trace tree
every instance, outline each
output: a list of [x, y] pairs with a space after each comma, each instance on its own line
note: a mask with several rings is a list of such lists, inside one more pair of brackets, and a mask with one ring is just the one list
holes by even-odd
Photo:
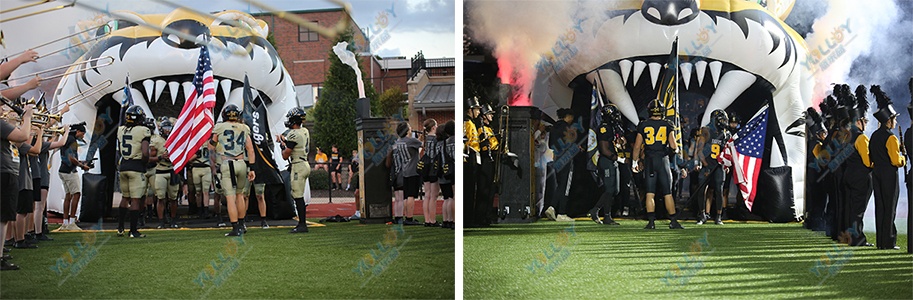
[[[313, 114], [314, 126], [311, 136], [313, 145], [328, 150], [332, 144], [336, 144], [339, 148], [341, 154], [346, 154], [357, 148], [357, 133], [355, 129], [356, 110], [355, 105], [358, 95], [356, 75], [350, 66], [343, 64], [330, 49], [329, 54], [330, 66], [326, 76], [321, 94], [317, 102], [308, 114]], [[372, 108], [377, 108], [377, 96], [368, 76], [361, 70], [365, 87], [366, 97], [372, 100]], [[355, 52], [353, 34], [350, 30], [338, 37], [337, 42], [344, 41], [349, 41], [348, 50]]]
[[379, 115], [385, 117], [392, 117], [398, 115], [402, 116], [404, 114], [403, 110], [406, 105], [408, 98], [400, 89], [399, 87], [393, 87], [383, 92], [379, 97]]

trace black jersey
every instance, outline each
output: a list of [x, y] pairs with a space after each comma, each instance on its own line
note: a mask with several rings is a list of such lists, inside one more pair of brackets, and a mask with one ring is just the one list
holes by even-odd
[[722, 151], [730, 136], [728, 132], [724, 130], [715, 129], [708, 128], [709, 136], [708, 136], [701, 153], [705, 156], [707, 163], [711, 165], [717, 162], [717, 160]]
[[649, 119], [642, 122], [638, 125], [637, 132], [643, 136], [644, 152], [646, 158], [657, 158], [667, 156], [670, 142], [670, 138], [675, 134], [671, 123], [666, 120], [655, 120]]
[[[601, 155], [611, 159], [614, 159], [611, 156], [617, 155], [614, 144], [615, 144], [616, 134], [621, 134], [616, 132], [615, 127], [611, 124], [604, 122], [602, 122], [597, 130], [597, 139], [599, 143], [604, 142], [609, 142], [609, 154], [602, 153], [602, 150], [599, 151]], [[601, 147], [601, 145], [597, 145], [597, 147]]]

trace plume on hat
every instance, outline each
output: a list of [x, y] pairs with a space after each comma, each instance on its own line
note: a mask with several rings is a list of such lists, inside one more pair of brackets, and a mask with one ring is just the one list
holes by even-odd
[[807, 109], [807, 115], [810, 125], [818, 124], [822, 124], [823, 120], [821, 116], [815, 109], [811, 107]]
[[856, 107], [856, 99], [850, 92], [849, 86], [845, 84], [839, 84], [835, 86], [835, 95], [834, 95], [837, 99], [839, 105], [845, 106], [849, 108], [853, 108]]
[[861, 112], [867, 112], [870, 106], [867, 97], [867, 91], [865, 86], [860, 84], [856, 87], [855, 93], [856, 99], [858, 103], [857, 109]]
[[829, 95], [819, 104], [819, 108], [821, 111], [821, 115], [825, 116], [825, 117], [829, 116], [833, 114], [833, 109], [836, 108], [837, 104], [836, 100], [833, 96]]
[[872, 93], [875, 97], [876, 103], [879, 110], [888, 106], [892, 104], [892, 101], [888, 95], [883, 91], [879, 85], [872, 85], [871, 89], [870, 89]]

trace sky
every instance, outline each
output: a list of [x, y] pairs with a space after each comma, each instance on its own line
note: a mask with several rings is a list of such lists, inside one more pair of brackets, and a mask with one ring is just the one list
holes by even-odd
[[[455, 0], [349, 0], [355, 22], [369, 34], [379, 33], [369, 28], [376, 27], [375, 22], [378, 16], [385, 13], [389, 16], [388, 32], [390, 39], [374, 49], [376, 54], [383, 57], [396, 56], [412, 57], [420, 50], [428, 58], [455, 57], [455, 39]], [[39, 44], [66, 35], [68, 28], [78, 20], [87, 18], [94, 14], [89, 10], [77, 6], [1, 24], [6, 37], [7, 49], [0, 51], [5, 54], [21, 51], [23, 47]], [[80, 0], [79, 2], [102, 8], [107, 7], [111, 10], [130, 10], [142, 13], [165, 13], [171, 11], [173, 7], [158, 1], [146, 0]], [[198, 10], [210, 12], [232, 9], [248, 12], [258, 13], [264, 10], [240, 0], [204, 0], [182, 1], [169, 0]], [[318, 0], [260, 0], [265, 3], [280, 10], [304, 10], [340, 7], [330, 1]], [[53, 4], [44, 4], [35, 8], [29, 8], [14, 12], [4, 13], [3, 17], [8, 18], [36, 10], [56, 6]], [[0, 0], [0, 6], [6, 9], [35, 1], [15, 0]], [[20, 31], [19, 28], [33, 28], [37, 24], [41, 30]], [[58, 0], [56, 5], [61, 5], [70, 2], [67, 0]]]

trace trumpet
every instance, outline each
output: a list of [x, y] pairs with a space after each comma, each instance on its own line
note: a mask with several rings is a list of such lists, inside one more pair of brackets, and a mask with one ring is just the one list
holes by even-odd
[[45, 113], [39, 112], [33, 112], [33, 115], [47, 120], [53, 119], [60, 123], [62, 116], [60, 113], [54, 114]]
[[[9, 81], [14, 80], [29, 78], [41, 74], [63, 69], [67, 69], [74, 66], [78, 66], [83, 64], [87, 64], [87, 66], [69, 71], [56, 75], [40, 79], [41, 81], [48, 80], [64, 76], [70, 74], [75, 73], [106, 66], [114, 64], [115, 59], [111, 56], [107, 56], [89, 60], [75, 62], [71, 64], [66, 65], [45, 70], [1, 81], [0, 83], [5, 83]], [[88, 65], [88, 63], [97, 62], [102, 60], [108, 60], [105, 63], [97, 64], [94, 66]]]
[[33, 97], [28, 100], [24, 101], [20, 101], [19, 103], [20, 107], [28, 105], [35, 105], [36, 103], [35, 98]]
[[55, 135], [63, 134], [64, 132], [64, 128], [60, 127], [50, 127], [52, 128], [47, 128], [43, 129], [44, 134], [42, 135], [45, 137], [52, 137]]
[[114, 83], [110, 79], [105, 81], [98, 85], [94, 86], [89, 89], [78, 94], [66, 100], [59, 103], [55, 106], [55, 110], [59, 110], [68, 105], [73, 105], [80, 102], [88, 97], [98, 93], [109, 87]]
[[43, 127], [47, 125], [48, 123], [48, 121], [39, 119], [32, 118], [34, 119], [31, 119], [31, 124], [32, 126]]

